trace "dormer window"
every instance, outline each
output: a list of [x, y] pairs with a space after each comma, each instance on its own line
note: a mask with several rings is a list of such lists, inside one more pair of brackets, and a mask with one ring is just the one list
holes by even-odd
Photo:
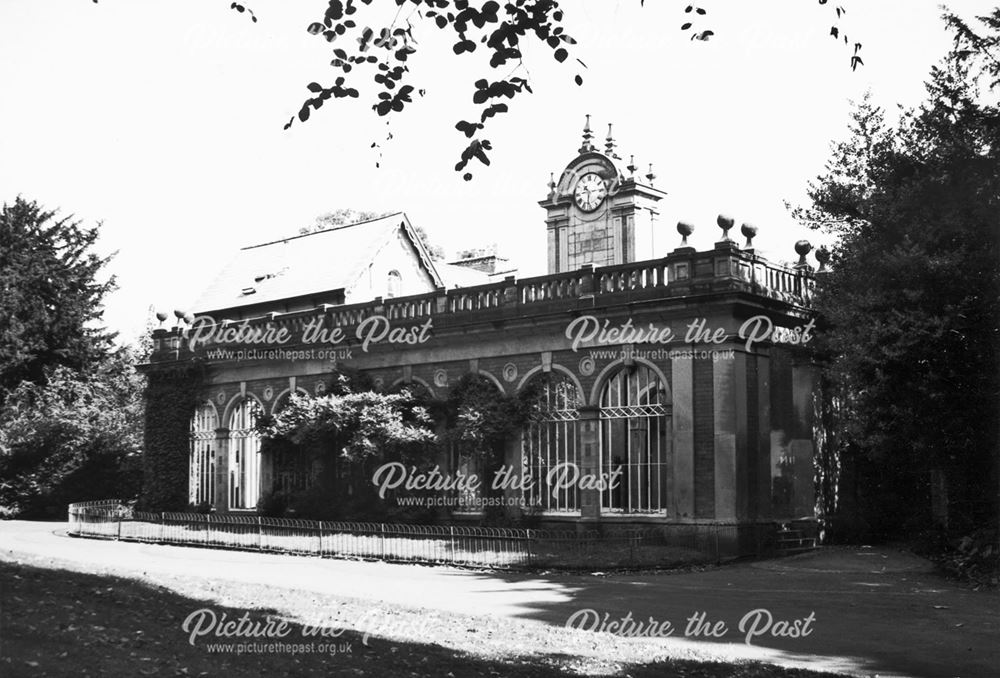
[[401, 291], [401, 275], [398, 270], [392, 270], [388, 272], [387, 281], [386, 298], [393, 298], [399, 296]]

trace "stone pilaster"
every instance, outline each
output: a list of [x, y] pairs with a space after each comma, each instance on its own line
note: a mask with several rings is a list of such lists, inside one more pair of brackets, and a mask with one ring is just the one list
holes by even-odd
[[794, 486], [792, 502], [793, 517], [798, 518], [813, 517], [815, 509], [813, 418], [813, 377], [814, 367], [807, 362], [797, 362], [792, 363], [792, 400], [794, 412], [792, 439], [789, 446], [789, 451], [794, 463]]
[[694, 518], [694, 434], [693, 411], [693, 364], [691, 359], [675, 358], [671, 363], [673, 392], [673, 443], [672, 466], [669, 477], [672, 483], [670, 495], [670, 514], [677, 519]]
[[736, 485], [737, 481], [736, 464], [737, 443], [736, 376], [736, 360], [718, 360], [713, 363], [713, 399], [715, 432], [714, 439], [714, 479], [715, 519], [723, 521], [735, 520], [737, 503]]
[[771, 455], [771, 377], [770, 356], [758, 355], [756, 359], [757, 363], [757, 381], [758, 439], [752, 443], [756, 445], [754, 459], [757, 470], [757, 482], [752, 491], [756, 492], [758, 511], [756, 519], [768, 519], [774, 516], [771, 499], [771, 478], [772, 474]]
[[733, 362], [735, 433], [735, 511], [737, 519], [746, 520], [749, 515], [749, 502], [748, 465], [751, 457], [748, 443], [747, 358], [746, 354], [737, 350], [730, 359], [719, 362]]
[[[599, 446], [600, 429], [599, 408], [591, 406], [579, 408], [580, 419], [578, 421], [578, 438], [580, 445], [580, 454], [581, 476], [589, 474], [596, 474], [600, 472], [599, 465], [600, 461]], [[580, 509], [581, 519], [585, 521], [597, 521], [600, 516], [600, 491], [592, 489], [581, 489], [580, 494]]]
[[229, 447], [230, 441], [228, 428], [218, 428], [216, 434], [215, 447], [216, 451], [215, 470], [215, 495], [213, 503], [216, 512], [224, 512], [229, 510]]

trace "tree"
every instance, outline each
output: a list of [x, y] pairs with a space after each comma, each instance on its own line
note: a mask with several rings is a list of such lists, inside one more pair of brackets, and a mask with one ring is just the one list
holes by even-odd
[[[273, 493], [262, 497], [259, 507], [262, 513], [280, 515], [290, 511], [296, 515], [321, 519], [384, 519], [399, 511], [390, 495], [385, 502], [377, 494], [372, 481], [377, 466], [391, 461], [419, 467], [426, 466], [435, 441], [430, 415], [425, 405], [406, 390], [394, 394], [375, 391], [372, 382], [362, 374], [340, 369], [333, 373], [328, 394], [318, 397], [294, 395], [287, 404], [274, 415], [260, 418], [257, 425], [262, 437], [262, 454], [295, 458], [322, 469], [318, 482], [306, 490], [289, 494]], [[405, 508], [397, 518], [406, 519]], [[417, 512], [418, 517], [426, 514], [426, 510]]]
[[[490, 139], [480, 136], [489, 120], [510, 110], [507, 101], [532, 90], [523, 57], [525, 45], [535, 41], [544, 49], [548, 49], [557, 62], [572, 64], [577, 71], [573, 76], [577, 85], [583, 85], [582, 71], [588, 67], [581, 60], [568, 58], [576, 40], [564, 31], [565, 9], [555, 0], [512, 0], [502, 3], [492, 0], [474, 3], [469, 0], [382, 0], [326, 0], [323, 15], [306, 27], [307, 32], [332, 44], [332, 67], [338, 71], [331, 84], [308, 83], [309, 96], [284, 126], [288, 130], [297, 120], [304, 123], [330, 99], [360, 98], [360, 90], [353, 85], [359, 72], [369, 71], [375, 92], [371, 108], [382, 118], [402, 111], [417, 96], [424, 96], [425, 90], [408, 82], [409, 62], [418, 52], [417, 36], [423, 28], [447, 32], [455, 56], [485, 52], [488, 69], [506, 73], [498, 79], [480, 78], [473, 83], [472, 102], [479, 110], [472, 120], [459, 120], [454, 126], [468, 140], [454, 168], [468, 181], [473, 177], [467, 168], [472, 159], [489, 166]], [[687, 3], [677, 5], [683, 17], [679, 30], [693, 41], [705, 42], [716, 34], [707, 26], [707, 9]], [[829, 35], [848, 49], [852, 71], [862, 64], [860, 42], [850, 40], [839, 24], [846, 13], [844, 6], [816, 0], [833, 19]], [[257, 23], [258, 18], [247, 2], [231, 2], [231, 9]], [[384, 17], [376, 17], [378, 10], [393, 10]], [[381, 148], [376, 140], [371, 147]]]
[[67, 504], [78, 501], [114, 498], [128, 500], [137, 496], [141, 475], [140, 458], [141, 454], [143, 409], [142, 392], [144, 381], [135, 370], [135, 355], [126, 347], [107, 357], [94, 369], [84, 372], [59, 365], [47, 368], [44, 384], [24, 381], [10, 394], [0, 410], [0, 515], [25, 517], [53, 517], [65, 515]]
[[[300, 234], [306, 234], [318, 232], [345, 225], [376, 219], [390, 214], [390, 212], [376, 212], [346, 208], [339, 208], [333, 211], [317, 217], [314, 224], [300, 229]], [[420, 238], [432, 260], [439, 261], [445, 259], [445, 253], [442, 247], [431, 242], [423, 226], [418, 225], [413, 227]]]
[[390, 212], [378, 212], [362, 210], [356, 210], [352, 208], [339, 208], [317, 217], [313, 225], [299, 229], [299, 234], [306, 234], [318, 232], [337, 227], [371, 220], [386, 216]]
[[103, 311], [101, 305], [106, 294], [114, 288], [114, 277], [102, 283], [97, 278], [109, 260], [94, 253], [93, 246], [98, 236], [97, 227], [87, 228], [71, 217], [57, 218], [55, 213], [18, 197], [13, 205], [4, 204], [0, 214], [0, 400], [23, 381], [39, 384], [44, 382], [47, 369], [57, 366], [82, 369], [94, 366], [108, 355], [114, 335], [98, 327]]
[[[961, 530], [996, 515], [998, 343], [1000, 335], [1000, 277], [997, 267], [1000, 231], [1000, 109], [997, 102], [997, 37], [1000, 33], [1000, 9], [980, 19], [988, 34], [980, 36], [967, 26], [955, 31], [957, 44], [942, 64], [931, 71], [926, 102], [891, 127], [867, 98], [854, 111], [851, 139], [835, 146], [825, 173], [810, 188], [811, 208], [797, 212], [802, 219], [837, 236], [829, 272], [820, 275], [816, 303], [823, 319], [817, 338], [836, 409], [839, 441], [835, 451], [855, 460], [864, 506], [873, 522], [889, 533], [904, 527], [907, 515], [920, 527], [929, 525], [930, 474], [946, 476], [954, 529]], [[944, 17], [955, 30], [955, 16]]]

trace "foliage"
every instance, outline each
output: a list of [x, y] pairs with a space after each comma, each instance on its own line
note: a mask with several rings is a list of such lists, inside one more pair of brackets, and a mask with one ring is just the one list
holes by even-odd
[[480, 375], [468, 374], [462, 377], [451, 389], [445, 405], [447, 429], [446, 437], [463, 448], [491, 459], [499, 456], [498, 463], [503, 460], [503, 445], [511, 436], [516, 435], [527, 422], [537, 399], [537, 379], [524, 392], [511, 396], [499, 393], [496, 386]]
[[202, 401], [202, 395], [207, 376], [204, 364], [192, 362], [182, 366], [152, 367], [147, 374], [148, 384], [145, 393], [143, 476], [144, 480], [140, 503], [141, 509], [153, 511], [183, 511], [188, 505], [189, 434], [191, 417]]
[[373, 220], [388, 215], [390, 212], [378, 212], [362, 210], [357, 210], [350, 208], [339, 208], [317, 217], [313, 225], [299, 229], [299, 233], [303, 235], [327, 230], [333, 228]]
[[927, 518], [929, 470], [945, 470], [958, 530], [990, 515], [996, 487], [996, 404], [999, 393], [997, 354], [1000, 282], [997, 268], [1000, 227], [1000, 117], [995, 88], [996, 54], [980, 51], [1000, 34], [1000, 9], [984, 20], [991, 37], [975, 41], [959, 32], [955, 50], [930, 75], [927, 101], [916, 110], [905, 112], [897, 126], [888, 126], [883, 113], [866, 98], [853, 113], [852, 138], [835, 146], [825, 173], [809, 190], [813, 206], [797, 215], [839, 238], [832, 252], [832, 271], [822, 277], [815, 303], [825, 322], [818, 330], [818, 342], [837, 412], [838, 452], [861, 459], [867, 500], [883, 511], [876, 519], [886, 530], [901, 528], [903, 516]]
[[371, 391], [328, 394], [320, 397], [293, 395], [288, 405], [260, 425], [261, 435], [266, 439], [282, 438], [298, 446], [328, 444], [343, 458], [350, 461], [358, 461], [381, 454], [386, 447], [394, 446], [402, 447], [432, 441], [435, 435], [424, 425], [430, 422], [425, 411], [414, 412], [415, 422], [404, 421], [403, 405], [408, 399], [408, 394], [384, 394]]
[[[514, 395], [499, 394], [496, 386], [480, 375], [466, 373], [451, 389], [443, 409], [446, 427], [442, 439], [456, 448], [459, 454], [477, 460], [482, 476], [482, 490], [487, 497], [497, 496], [501, 491], [493, 488], [494, 477], [504, 462], [507, 442], [524, 427], [537, 405], [540, 380], [534, 380], [529, 387]], [[494, 525], [509, 524], [510, 516], [502, 506], [490, 502], [484, 509], [484, 523]]]
[[[454, 126], [468, 141], [454, 169], [462, 173], [473, 159], [489, 166], [490, 139], [478, 137], [490, 119], [509, 110], [507, 101], [532, 90], [523, 56], [534, 40], [558, 62], [567, 63], [575, 40], [565, 30], [565, 11], [556, 0], [513, 0], [502, 3], [492, 0], [474, 3], [469, 0], [399, 0], [376, 2], [372, 0], [327, 0], [323, 16], [307, 25], [306, 31], [333, 44], [331, 66], [339, 71], [332, 84], [308, 83], [310, 95], [284, 127], [287, 131], [297, 120], [304, 123], [330, 99], [360, 98], [360, 90], [350, 84], [360, 71], [368, 70], [377, 91], [371, 108], [383, 118], [401, 110], [426, 91], [407, 82], [410, 59], [419, 51], [416, 35], [421, 27], [447, 32], [454, 55], [472, 54], [482, 46], [490, 71], [504, 70], [508, 73], [495, 80], [480, 78], [473, 83], [472, 103], [480, 109], [472, 121], [460, 119]], [[850, 55], [851, 70], [863, 65], [860, 42], [850, 40], [840, 24], [847, 11], [842, 5], [817, 0], [818, 5], [834, 16], [829, 34], [836, 41], [842, 40]], [[703, 24], [707, 9], [690, 4], [684, 6], [681, 32], [693, 41], [706, 42], [716, 33]], [[230, 8], [256, 23], [258, 18], [246, 3], [233, 2]], [[573, 77], [577, 85], [584, 84], [580, 71], [588, 67], [578, 57], [572, 61], [577, 70]], [[378, 11], [392, 10], [383, 19], [373, 16]], [[465, 171], [462, 178], [470, 181], [472, 173]], [[362, 22], [363, 16], [373, 21], [374, 26]], [[372, 148], [381, 149], [379, 142], [372, 142]]]
[[[329, 0], [322, 18], [309, 24], [307, 31], [334, 44], [331, 66], [341, 72], [328, 87], [312, 81], [307, 87], [311, 94], [298, 111], [297, 120], [305, 122], [330, 99], [358, 98], [361, 92], [351, 84], [359, 71], [369, 71], [377, 93], [372, 108], [380, 117], [401, 111], [426, 91], [408, 83], [409, 63], [420, 47], [416, 35], [422, 26], [448, 32], [455, 56], [482, 51], [491, 71], [507, 71], [500, 79], [480, 78], [473, 83], [472, 102], [480, 110], [472, 120], [459, 120], [454, 127], [469, 140], [454, 168], [468, 181], [473, 175], [466, 170], [473, 158], [484, 165], [490, 165], [491, 140], [479, 136], [491, 119], [510, 110], [507, 102], [532, 91], [523, 57], [527, 45], [535, 42], [559, 63], [574, 63], [576, 85], [584, 84], [580, 72], [587, 67], [579, 58], [569, 61], [570, 51], [577, 41], [565, 31], [565, 11], [556, 0], [514, 0], [502, 4], [493, 0], [477, 3], [466, 0], [396, 0], [391, 22], [369, 26], [361, 17], [372, 19], [376, 9], [385, 9], [385, 2], [372, 9], [373, 0], [361, 0], [361, 6], [353, 0]], [[707, 10], [687, 4], [680, 30], [694, 40], [706, 42], [715, 32], [700, 25]], [[861, 42], [851, 43], [838, 25], [846, 10], [841, 6], [832, 7], [837, 19], [829, 33], [851, 49], [851, 69], [861, 65]], [[297, 117], [292, 117], [284, 127], [291, 127]], [[828, 0], [818, 0], [820, 6]]]
[[24, 381], [10, 394], [0, 411], [0, 504], [8, 515], [28, 517], [64, 515], [68, 503], [112, 497], [128, 500], [135, 497], [139, 491], [143, 379], [134, 370], [134, 357], [128, 349], [120, 349], [91, 371], [79, 372], [60, 365], [47, 369], [43, 385]]
[[956, 541], [939, 561], [946, 570], [963, 579], [977, 584], [995, 587], [1000, 583], [1000, 545], [997, 541], [995, 530], [983, 528], [966, 535]]
[[55, 212], [18, 197], [12, 205], [4, 204], [0, 212], [0, 361], [0, 400], [23, 381], [42, 384], [49, 368], [63, 366], [75, 369], [92, 369], [109, 354], [113, 335], [95, 326], [102, 316], [101, 304], [106, 294], [114, 288], [114, 278], [102, 283], [97, 279], [110, 259], [100, 257], [92, 251], [99, 234], [97, 227], [87, 228], [71, 217], [57, 218]]
[[[355, 210], [351, 208], [339, 208], [333, 211], [317, 217], [312, 226], [300, 228], [299, 233], [303, 235], [322, 231], [341, 226], [363, 222], [387, 216], [390, 212], [376, 212], [361, 210]], [[420, 226], [413, 226], [420, 238], [432, 260], [438, 261], [446, 258], [442, 247], [432, 244], [425, 230]]]

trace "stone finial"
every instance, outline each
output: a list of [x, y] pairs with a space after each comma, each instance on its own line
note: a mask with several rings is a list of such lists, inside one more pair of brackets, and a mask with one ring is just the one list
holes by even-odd
[[612, 123], [608, 123], [608, 131], [605, 144], [605, 154], [612, 158], [616, 157], [615, 153], [615, 149], [616, 145], [613, 138], [612, 129]]
[[637, 169], [635, 162], [634, 155], [630, 155], [630, 160], [628, 166], [626, 166], [626, 169], [629, 173], [631, 179], [634, 175]]
[[554, 173], [550, 171], [550, 180], [548, 184], [549, 192], [549, 199], [554, 198], [556, 191], [556, 183], [554, 179]]
[[732, 217], [721, 214], [717, 218], [717, 224], [722, 229], [723, 233], [722, 241], [732, 241], [728, 234], [729, 230], [733, 227], [735, 221]]
[[586, 120], [582, 136], [583, 142], [579, 152], [584, 153], [592, 151], [594, 147], [592, 143], [593, 135], [590, 125], [590, 114], [586, 114]]
[[186, 315], [184, 311], [178, 309], [174, 309], [173, 313], [178, 322], [183, 322]]
[[741, 226], [741, 233], [746, 239], [745, 249], [752, 249], [752, 241], [758, 232], [758, 227], [748, 223], [743, 223]]
[[650, 163], [648, 173], [644, 176], [648, 181], [650, 186], [652, 186], [656, 176], [653, 170], [653, 165], [654, 164]]
[[830, 260], [831, 254], [826, 246], [821, 246], [816, 251], [814, 256], [819, 263], [819, 267], [818, 272], [828, 272], [826, 267]]
[[800, 267], [809, 265], [806, 260], [806, 255], [812, 250], [812, 246], [809, 241], [804, 239], [796, 242], [795, 245], [795, 251], [800, 257], [800, 258], [796, 265]]
[[163, 322], [167, 320], [168, 314], [164, 312], [160, 311], [161, 312], [156, 312], [155, 316], [159, 323], [160, 327], [162, 327]]
[[687, 239], [695, 230], [695, 225], [686, 222], [678, 221], [676, 228], [678, 233], [682, 235], [681, 247], [689, 247]]

